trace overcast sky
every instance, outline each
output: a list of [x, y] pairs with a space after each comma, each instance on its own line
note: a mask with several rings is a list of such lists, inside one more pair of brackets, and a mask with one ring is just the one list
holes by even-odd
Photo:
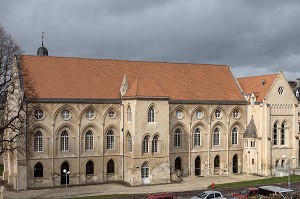
[[163, 0], [0, 0], [0, 23], [18, 42], [26, 54], [35, 54], [41, 43], [41, 33], [44, 32], [44, 43], [48, 50], [50, 56], [59, 56], [137, 60], [220, 64], [230, 65], [236, 77], [276, 73], [282, 70], [289, 81], [300, 77], [300, 1], [296, 0]]

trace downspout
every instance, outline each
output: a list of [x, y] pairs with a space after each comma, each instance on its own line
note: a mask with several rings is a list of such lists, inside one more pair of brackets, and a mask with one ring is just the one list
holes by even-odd
[[211, 135], [212, 137], [211, 128], [211, 117], [209, 120], [209, 125], [208, 140], [209, 140], [208, 145], [208, 174], [211, 174], [210, 163], [210, 151], [212, 143], [210, 142], [212, 142]]
[[81, 144], [81, 140], [80, 131], [81, 123], [79, 120], [78, 125], [78, 176], [79, 180], [78, 178], [78, 183], [81, 184], [80, 179], [81, 179], [80, 172], [80, 158], [81, 152], [80, 154], [81, 150], [81, 147], [80, 142]]
[[121, 128], [122, 132], [122, 137], [123, 135], [122, 142], [122, 179], [124, 182], [124, 176], [125, 172], [124, 171], [125, 164], [124, 161], [125, 163], [125, 158], [124, 149], [125, 151], [124, 146], [124, 141], [125, 143], [124, 138], [124, 120], [125, 116], [124, 111], [125, 111], [124, 109], [124, 105], [123, 103], [119, 104], [122, 106], [122, 130]]
[[102, 130], [103, 134], [102, 139], [102, 168], [103, 172], [102, 170], [103, 176], [103, 183], [104, 181], [104, 174], [105, 176], [104, 169], [104, 148], [105, 150], [104, 143], [105, 143], [104, 136], [105, 138], [104, 129], [104, 120], [103, 118], [102, 126]]
[[191, 132], [192, 118], [191, 121], [189, 123], [190, 126], [189, 131], [189, 136], [188, 134], [189, 140], [189, 166], [188, 169], [189, 167], [188, 174], [191, 175], [191, 146], [192, 138], [191, 134], [192, 130]]
[[54, 132], [55, 134], [54, 129], [55, 123], [53, 120], [52, 127], [52, 135], [51, 133], [52, 139], [51, 138], [52, 144], [52, 155], [51, 160], [52, 166], [51, 170], [52, 176], [53, 186], [55, 186], [54, 171], [54, 138], [55, 140]]
[[231, 135], [230, 128], [230, 116], [229, 116], [227, 124], [227, 137], [226, 135], [227, 143], [226, 141], [227, 145], [226, 147], [227, 153], [227, 173], [231, 173], [229, 172], [231, 165], [228, 163], [230, 162], [229, 157], [229, 153], [230, 139], [229, 139]]

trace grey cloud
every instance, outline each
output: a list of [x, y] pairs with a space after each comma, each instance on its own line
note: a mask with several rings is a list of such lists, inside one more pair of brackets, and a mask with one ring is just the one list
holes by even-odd
[[300, 16], [300, 2], [295, 0], [291, 1], [269, 0], [230, 0], [226, 1], [208, 0], [192, 0], [188, 1], [182, 0], [92, 0], [82, 1], [76, 0], [30, 1], [4, 0], [0, 8], [0, 22], [19, 42], [27, 54], [34, 54], [41, 43], [41, 32], [45, 31], [45, 43], [50, 55], [61, 56], [143, 60], [181, 62], [212, 63], [230, 65], [236, 76], [258, 75], [268, 73], [276, 73], [282, 69], [290, 80], [300, 76], [299, 66], [300, 42], [300, 27], [298, 23]]

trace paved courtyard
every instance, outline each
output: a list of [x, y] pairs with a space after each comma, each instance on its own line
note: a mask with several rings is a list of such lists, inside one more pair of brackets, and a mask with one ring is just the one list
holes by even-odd
[[[159, 185], [140, 186], [136, 187], [130, 187], [119, 184], [112, 183], [106, 184], [91, 185], [81, 186], [72, 186], [68, 187], [68, 197], [85, 196], [101, 195], [122, 194], [144, 194], [148, 193], [169, 192], [194, 191], [195, 190], [204, 189], [212, 183], [218, 184], [221, 183], [241, 181], [257, 179], [261, 179], [262, 177], [255, 176], [241, 175], [225, 175], [221, 176], [201, 177], [190, 176], [183, 178], [181, 183], [174, 183]], [[65, 198], [66, 193], [66, 189], [64, 186], [57, 188], [40, 189], [21, 191], [13, 191], [4, 189], [4, 199], [28, 199], [51, 198]]]

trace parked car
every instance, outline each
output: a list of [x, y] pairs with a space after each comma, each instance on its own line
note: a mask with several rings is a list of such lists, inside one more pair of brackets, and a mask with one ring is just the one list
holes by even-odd
[[209, 199], [213, 198], [220, 199], [225, 199], [222, 193], [218, 191], [208, 190], [210, 191], [205, 191], [196, 196], [191, 197], [191, 199]]
[[269, 196], [273, 194], [277, 194], [281, 196], [281, 198], [286, 198], [287, 194], [292, 193], [293, 191], [293, 190], [280, 187], [274, 186], [260, 186], [259, 189], [259, 193], [260, 195]]
[[173, 195], [170, 193], [159, 193], [155, 194], [150, 194], [143, 198], [146, 199], [173, 199]]
[[252, 187], [248, 187], [250, 188], [246, 188], [243, 190], [239, 192], [241, 193], [234, 194], [233, 193], [232, 198], [237, 198], [244, 199], [250, 197], [257, 196], [258, 194], [258, 188]]

